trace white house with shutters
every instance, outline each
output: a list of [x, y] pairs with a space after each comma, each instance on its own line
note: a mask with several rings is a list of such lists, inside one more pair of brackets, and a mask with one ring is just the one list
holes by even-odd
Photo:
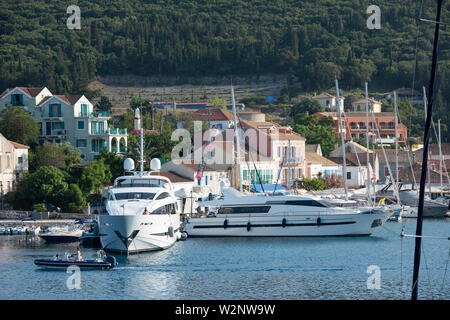
[[77, 147], [81, 152], [82, 159], [87, 160], [94, 160], [102, 149], [120, 154], [126, 153], [127, 143], [127, 133], [126, 129], [110, 128], [108, 124], [110, 117], [108, 112], [100, 111], [95, 111], [91, 102], [83, 95], [54, 95], [46, 88], [33, 88], [17, 87], [13, 89], [8, 89], [0, 95], [0, 109], [4, 108], [9, 105], [23, 108], [33, 116], [41, 125], [41, 134], [39, 138], [39, 143], [42, 144], [45, 142], [56, 143], [68, 142]]

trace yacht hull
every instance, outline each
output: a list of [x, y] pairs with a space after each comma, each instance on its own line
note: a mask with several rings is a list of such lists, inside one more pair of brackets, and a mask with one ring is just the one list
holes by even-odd
[[148, 251], [161, 250], [168, 248], [174, 244], [180, 236], [180, 222], [178, 214], [162, 214], [160, 215], [103, 215], [99, 216], [99, 232], [102, 248], [106, 251], [124, 253], [135, 253]]
[[359, 236], [370, 235], [388, 219], [393, 212], [387, 213], [334, 214], [308, 215], [297, 214], [262, 216], [246, 216], [234, 217], [227, 216], [195, 218], [189, 218], [183, 230], [191, 237], [296, 237], [351, 236]]

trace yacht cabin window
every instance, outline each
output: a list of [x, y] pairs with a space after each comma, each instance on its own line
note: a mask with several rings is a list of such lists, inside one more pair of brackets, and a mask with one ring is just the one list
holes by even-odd
[[155, 200], [158, 200], [163, 199], [169, 197], [169, 193], [168, 192], [164, 192], [160, 194]]
[[217, 212], [219, 214], [231, 214], [250, 213], [268, 213], [271, 207], [269, 206], [244, 206], [242, 207], [220, 207]]
[[116, 200], [127, 200], [138, 199], [151, 200], [154, 198], [155, 194], [156, 193], [140, 192], [130, 192], [126, 193], [114, 193]]

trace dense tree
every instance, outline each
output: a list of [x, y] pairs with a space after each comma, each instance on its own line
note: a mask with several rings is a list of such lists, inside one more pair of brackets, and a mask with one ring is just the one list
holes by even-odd
[[333, 127], [333, 121], [331, 117], [324, 117], [319, 119], [316, 115], [309, 116], [306, 114], [297, 114], [294, 118], [294, 123], [293, 130], [298, 133], [305, 137], [308, 144], [320, 144], [324, 155], [328, 155], [334, 148], [336, 141], [335, 133]]
[[35, 144], [40, 133], [40, 126], [38, 122], [27, 112], [22, 108], [9, 105], [4, 109], [0, 113], [0, 132], [8, 139], [12, 141], [17, 142], [24, 144], [29, 145]]
[[213, 108], [222, 109], [226, 110], [226, 101], [222, 99], [221, 99], [216, 95], [214, 98], [209, 101]]
[[112, 103], [110, 102], [109, 98], [105, 96], [101, 96], [100, 100], [98, 102], [95, 106], [95, 107], [97, 110], [106, 111], [111, 111], [112, 107]]
[[[144, 158], [147, 162], [154, 158], [160, 158], [161, 160], [170, 159], [172, 150], [177, 143], [171, 140], [171, 134], [168, 132], [161, 134], [148, 133], [144, 135]], [[137, 164], [140, 157], [140, 140], [139, 136], [129, 136], [128, 143], [128, 154], [127, 156], [134, 159]]]
[[323, 106], [318, 102], [318, 100], [310, 98], [306, 98], [301, 101], [293, 106], [291, 110], [291, 116], [295, 116], [298, 114], [305, 114], [303, 113], [313, 114], [319, 112], [323, 112], [324, 110]]
[[32, 205], [38, 203], [49, 202], [58, 206], [62, 206], [67, 198], [68, 185], [65, 181], [65, 173], [56, 167], [48, 166], [44, 166], [39, 168], [36, 172], [26, 175], [19, 181], [14, 199], [15, 205], [20, 208], [25, 209], [31, 209]]
[[61, 169], [65, 168], [72, 165], [79, 164], [81, 161], [81, 154], [80, 150], [68, 143], [52, 145], [54, 144], [47, 142], [42, 145], [35, 148], [34, 151], [30, 151], [29, 159], [29, 168], [30, 172], [34, 172], [39, 168], [43, 166], [52, 166]]
[[[76, 1], [82, 10], [81, 30], [69, 30], [65, 27], [67, 3], [60, 0], [50, 1], [36, 0], [31, 4], [23, 0], [0, 1], [0, 90], [10, 87], [32, 85], [49, 87], [52, 92], [65, 93], [84, 92], [89, 81], [101, 76], [130, 74], [155, 77], [173, 76], [181, 82], [185, 77], [245, 75], [258, 77], [263, 74], [296, 75], [304, 90], [317, 91], [330, 87], [336, 75], [343, 89], [362, 88], [365, 81], [370, 81], [370, 89], [385, 92], [400, 87], [420, 88], [428, 83], [429, 77], [434, 24], [417, 23], [420, 8], [422, 17], [433, 17], [436, 9], [436, 2], [431, 0], [417, 1], [397, 1], [379, 0], [376, 4], [382, 8], [382, 24], [380, 30], [369, 30], [366, 26], [368, 3], [345, 0], [295, 1], [291, 0], [236, 2], [225, 0], [149, 1], [139, 0], [128, 2], [113, 0], [104, 3], [82, 0]], [[439, 70], [436, 85], [436, 109], [446, 127], [442, 137], [447, 137], [450, 117], [446, 107], [450, 101], [450, 50], [447, 49], [450, 29], [441, 28]], [[201, 98], [208, 100], [205, 90]], [[415, 52], [417, 35], [419, 41]]]
[[88, 194], [92, 192], [99, 194], [101, 193], [101, 187], [111, 181], [112, 175], [108, 167], [103, 160], [98, 160], [88, 163], [83, 169], [80, 179], [79, 184], [80, 188], [84, 194]]

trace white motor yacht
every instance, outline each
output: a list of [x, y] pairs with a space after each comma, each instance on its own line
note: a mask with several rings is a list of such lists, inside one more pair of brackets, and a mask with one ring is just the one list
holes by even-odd
[[[125, 159], [124, 168], [133, 174], [122, 176], [115, 179], [113, 187], [108, 192], [108, 198], [106, 202], [106, 209], [109, 215], [100, 215], [98, 224], [101, 243], [104, 250], [125, 253], [133, 253], [156, 250], [165, 249], [173, 245], [180, 237], [180, 213], [171, 180], [163, 176], [158, 176], [157, 172], [131, 171], [130, 167], [134, 168], [134, 162], [130, 159]], [[152, 170], [159, 170], [161, 165], [158, 159], [152, 159], [151, 164]]]
[[237, 190], [231, 188], [223, 190], [224, 198], [211, 201], [202, 202], [199, 206], [208, 208], [208, 215], [188, 218], [183, 230], [191, 237], [216, 237], [235, 236], [250, 237], [273, 236], [279, 237], [284, 236], [303, 236], [307, 237], [320, 236], [331, 236], [370, 235], [392, 215], [393, 211], [385, 207], [372, 208], [368, 207], [356, 207], [352, 208], [338, 207], [333, 203], [318, 197], [286, 195], [274, 195], [270, 196], [262, 194], [252, 195], [239, 194]]

